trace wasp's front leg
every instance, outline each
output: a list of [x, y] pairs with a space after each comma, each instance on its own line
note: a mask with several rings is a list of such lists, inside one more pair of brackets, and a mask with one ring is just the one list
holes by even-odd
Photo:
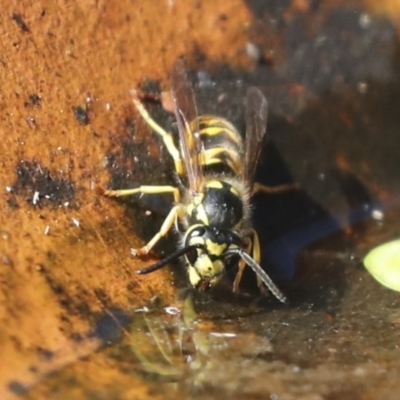
[[[253, 229], [251, 229], [251, 234], [252, 238], [248, 237], [246, 238], [248, 242], [245, 249], [246, 253], [250, 254], [250, 251], [253, 259], [257, 264], [260, 264], [261, 255], [260, 244], [257, 232]], [[239, 286], [243, 275], [243, 272], [247, 265], [245, 261], [242, 258], [239, 262], [238, 269], [233, 285], [233, 292], [238, 294], [239, 290]], [[268, 291], [267, 290], [261, 278], [257, 274], [257, 285], [261, 293], [264, 294]]]
[[177, 220], [180, 214], [182, 206], [180, 205], [175, 205], [170, 211], [168, 215], [164, 221], [159, 231], [146, 245], [139, 249], [131, 249], [131, 253], [134, 257], [139, 256], [146, 255], [151, 250], [160, 239], [166, 235]]

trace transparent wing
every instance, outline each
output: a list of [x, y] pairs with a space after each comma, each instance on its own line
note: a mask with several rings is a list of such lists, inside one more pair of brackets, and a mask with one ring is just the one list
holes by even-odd
[[174, 104], [174, 109], [178, 126], [181, 151], [184, 162], [190, 189], [197, 192], [200, 188], [204, 179], [201, 159], [203, 148], [200, 136], [197, 115], [197, 109], [192, 86], [187, 76], [183, 60], [179, 60], [173, 65], [171, 76], [171, 93]]
[[254, 182], [256, 170], [260, 155], [266, 138], [266, 134], [268, 111], [268, 104], [266, 99], [260, 90], [254, 87], [248, 88], [246, 99], [246, 127], [245, 150], [245, 159], [243, 173], [243, 177], [244, 181], [249, 183], [250, 187], [252, 188]]

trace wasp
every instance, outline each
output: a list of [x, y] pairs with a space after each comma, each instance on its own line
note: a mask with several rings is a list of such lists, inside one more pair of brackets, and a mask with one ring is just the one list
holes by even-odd
[[186, 72], [183, 60], [178, 60], [173, 66], [171, 76], [171, 93], [179, 134], [179, 148], [175, 145], [173, 136], [153, 120], [140, 100], [136, 90], [131, 91], [133, 103], [139, 113], [156, 134], [160, 136], [173, 160], [176, 172], [177, 186], [141, 186], [133, 189], [121, 190], [105, 190], [104, 195], [116, 197], [138, 194], [170, 194], [174, 200], [174, 204], [158, 232], [143, 248], [130, 250], [133, 256], [146, 255], [159, 240], [163, 237], [175, 226], [180, 238], [180, 244], [177, 250], [153, 265], [136, 271], [139, 274], [146, 274], [160, 269], [179, 258], [184, 257], [189, 279], [192, 286], [201, 290], [206, 290], [216, 285], [224, 274], [227, 268], [233, 264], [237, 264], [237, 273], [233, 283], [233, 291], [237, 293], [244, 269], [247, 265], [255, 272], [259, 288], [264, 292], [267, 287], [282, 303], [287, 300], [260, 265], [260, 244], [258, 236], [251, 224], [251, 209], [250, 200], [253, 195], [260, 192], [273, 193], [291, 189], [292, 185], [284, 185], [272, 188], [254, 182], [256, 168], [266, 136], [268, 104], [266, 99], [259, 89], [252, 87], [248, 89], [246, 97], [246, 135], [244, 141], [236, 128], [226, 119], [211, 115], [198, 115], [193, 89]]

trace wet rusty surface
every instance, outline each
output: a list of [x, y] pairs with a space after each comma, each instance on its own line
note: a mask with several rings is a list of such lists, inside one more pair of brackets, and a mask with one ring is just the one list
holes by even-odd
[[[214, 399], [223, 396], [233, 398], [316, 399], [397, 399], [399, 391], [399, 294], [382, 287], [363, 269], [362, 260], [368, 249], [399, 236], [400, 85], [399, 6], [397, 1], [274, 1], [234, 1], [152, 2], [27, 2], [3, 5], [0, 29], [0, 120], [0, 308], [2, 361], [0, 365], [0, 398], [123, 399], [191, 398]], [[269, 103], [269, 140], [260, 163], [257, 180], [267, 184], [300, 183], [301, 191], [255, 198], [255, 223], [263, 246], [263, 264], [292, 302], [287, 306], [258, 295], [253, 274], [247, 270], [241, 296], [230, 295], [230, 276], [219, 293], [203, 294], [179, 291], [187, 286], [185, 272], [178, 266], [140, 278], [132, 272], [176, 248], [172, 235], [144, 260], [130, 258], [129, 248], [139, 246], [157, 231], [170, 204], [168, 199], [146, 196], [115, 201], [98, 195], [98, 188], [127, 188], [142, 184], [172, 184], [174, 177], [168, 151], [151, 134], [132, 106], [128, 90], [139, 87], [148, 94], [169, 89], [168, 77], [173, 62], [183, 56], [187, 61], [200, 112], [222, 115], [244, 130], [243, 97], [249, 85], [261, 88]], [[163, 126], [175, 128], [172, 115], [149, 97], [145, 107]]]

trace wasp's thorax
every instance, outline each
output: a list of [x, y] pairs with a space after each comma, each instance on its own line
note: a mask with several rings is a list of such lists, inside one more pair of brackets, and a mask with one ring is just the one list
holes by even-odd
[[203, 290], [206, 290], [218, 283], [225, 271], [226, 260], [229, 256], [226, 251], [244, 246], [239, 236], [229, 229], [218, 228], [214, 226], [210, 226], [198, 224], [191, 227], [187, 232], [184, 239], [184, 243], [185, 247], [192, 247], [192, 250], [185, 255], [188, 267], [189, 280], [193, 287]]
[[235, 229], [242, 223], [244, 215], [244, 206], [241, 194], [233, 185], [226, 181], [213, 179], [206, 183], [202, 191], [194, 195], [191, 202], [187, 205], [186, 209], [189, 225], [198, 223], [211, 226], [222, 229]]

